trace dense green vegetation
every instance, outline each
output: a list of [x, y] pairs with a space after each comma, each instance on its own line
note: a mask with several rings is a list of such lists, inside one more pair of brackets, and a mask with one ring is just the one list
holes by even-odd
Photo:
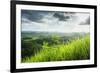
[[81, 36], [77, 35], [79, 36], [75, 35], [77, 36], [73, 35], [75, 36], [63, 36], [53, 35], [49, 36], [51, 35], [47, 36], [49, 35], [45, 36], [42, 36], [42, 35], [35, 37], [36, 35], [35, 33], [35, 36], [31, 36], [31, 37], [28, 36], [22, 37], [22, 49], [21, 54], [22, 52], [21, 56], [22, 54], [22, 62], [40, 62], [55, 61], [73, 60], [82, 60], [89, 59], [90, 57], [90, 40], [89, 35]]

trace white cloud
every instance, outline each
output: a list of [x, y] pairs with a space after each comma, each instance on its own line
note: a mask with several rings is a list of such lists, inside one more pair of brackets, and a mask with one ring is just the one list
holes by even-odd
[[[40, 23], [32, 21], [31, 21], [28, 23], [22, 23], [22, 31], [39, 31], [54, 32], [67, 32], [65, 33], [72, 32], [89, 32], [89, 25], [78, 25], [82, 22], [85, 22], [86, 20], [89, 16], [89, 14], [87, 13], [76, 13], [72, 16], [75, 16], [73, 17], [72, 17], [68, 20], [64, 21], [59, 21], [57, 18], [53, 17], [53, 13], [50, 14], [50, 13], [46, 15], [40, 20], [44, 23]], [[76, 17], [75, 19], [74, 17], [75, 17]]]

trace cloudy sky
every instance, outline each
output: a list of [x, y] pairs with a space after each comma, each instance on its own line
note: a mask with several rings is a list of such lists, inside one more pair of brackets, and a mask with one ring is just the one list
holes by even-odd
[[90, 15], [89, 13], [71, 12], [65, 12], [49, 11], [44, 11], [28, 10], [21, 10], [21, 19], [22, 31], [36, 31], [51, 32], [62, 32], [66, 33], [71, 32], [89, 32], [90, 22]]

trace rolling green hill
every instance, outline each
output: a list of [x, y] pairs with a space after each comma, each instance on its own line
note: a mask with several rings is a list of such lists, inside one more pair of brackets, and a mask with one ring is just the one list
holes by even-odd
[[87, 35], [85, 36], [84, 37], [75, 39], [68, 43], [64, 43], [63, 45], [63, 43], [58, 45], [51, 45], [53, 46], [48, 45], [48, 43], [47, 42], [43, 42], [42, 48], [44, 49], [40, 50], [37, 54], [33, 55], [30, 57], [28, 57], [22, 58], [22, 62], [26, 63], [37, 62], [44, 62], [57, 61], [61, 61], [76, 60], [85, 60], [90, 58], [90, 37]]

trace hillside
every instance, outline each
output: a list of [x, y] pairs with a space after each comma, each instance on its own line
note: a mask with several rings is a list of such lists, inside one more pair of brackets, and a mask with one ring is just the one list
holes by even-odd
[[57, 45], [49, 46], [47, 42], [44, 42], [42, 48], [44, 49], [41, 50], [36, 54], [30, 57], [26, 57], [22, 59], [22, 62], [28, 62], [26, 63], [31, 62], [41, 62], [56, 61], [62, 61], [66, 60], [64, 61], [73, 60], [85, 60], [90, 58], [90, 40], [89, 36], [85, 35], [87, 36], [81, 38], [75, 39], [68, 43], [62, 44]]

